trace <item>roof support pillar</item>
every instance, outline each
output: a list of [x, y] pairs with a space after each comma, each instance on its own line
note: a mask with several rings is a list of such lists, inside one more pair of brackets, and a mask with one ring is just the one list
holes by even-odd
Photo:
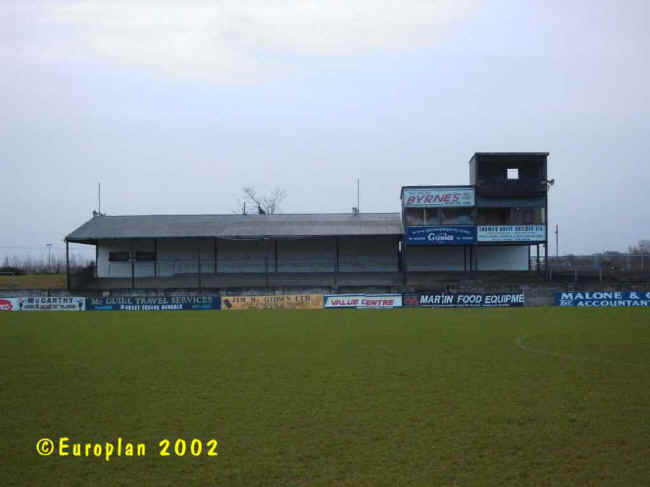
[[216, 237], [214, 240], [214, 253], [213, 251], [214, 259], [214, 274], [217, 274], [218, 270], [218, 240]]
[[340, 240], [338, 236], [335, 236], [335, 253], [334, 272], [333, 285], [336, 289], [338, 285], [338, 274], [340, 270]]
[[547, 281], [549, 276], [548, 273], [548, 241], [546, 241], [544, 245], [544, 270]]
[[278, 239], [274, 240], [274, 272], [277, 273], [278, 271]]
[[337, 237], [335, 237], [335, 270], [334, 268], [335, 273], [339, 273], [340, 271], [340, 239], [337, 235]]
[[134, 248], [133, 241], [131, 238], [130, 243], [130, 252], [131, 274], [131, 288], [134, 289], [135, 287], [135, 253]]
[[408, 246], [406, 244], [405, 239], [402, 238], [401, 242], [402, 256], [403, 278], [403, 282], [405, 287], [406, 286], [408, 282], [407, 276], [408, 274], [408, 254], [407, 250]]
[[261, 242], [263, 242], [264, 251], [265, 263], [265, 286], [268, 290], [269, 286], [269, 277], [268, 246], [268, 241], [269, 240], [265, 239]]
[[67, 239], [65, 240], [66, 248], [66, 272], [67, 290], [69, 291], [71, 290], [70, 281], [70, 276], [69, 255], [69, 243]]

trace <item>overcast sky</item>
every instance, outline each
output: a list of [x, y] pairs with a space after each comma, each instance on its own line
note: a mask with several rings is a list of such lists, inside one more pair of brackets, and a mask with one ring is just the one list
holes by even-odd
[[0, 0], [0, 255], [18, 255], [23, 247], [38, 253], [51, 241], [61, 250], [63, 237], [88, 219], [97, 205], [97, 181], [103, 182], [103, 210], [110, 214], [187, 213], [233, 213], [242, 186], [287, 189], [284, 212], [347, 212], [351, 209], [354, 178], [361, 177], [361, 211], [398, 211], [400, 185], [468, 184], [468, 160], [475, 151], [549, 151], [549, 176], [557, 181], [550, 193], [550, 225], [560, 224], [560, 253], [586, 253], [622, 249], [650, 236], [650, 173], [647, 161], [650, 147], [650, 0], [429, 1], [121, 0], [50, 1]]

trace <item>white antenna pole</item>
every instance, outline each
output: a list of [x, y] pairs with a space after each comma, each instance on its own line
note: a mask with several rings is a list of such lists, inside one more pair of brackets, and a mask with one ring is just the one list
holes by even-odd
[[361, 179], [357, 178], [357, 211], [360, 212], [360, 180]]
[[101, 184], [102, 183], [98, 182], [98, 212], [100, 216], [101, 214]]

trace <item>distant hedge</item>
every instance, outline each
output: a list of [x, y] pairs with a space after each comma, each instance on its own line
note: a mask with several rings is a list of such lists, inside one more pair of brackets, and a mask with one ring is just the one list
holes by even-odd
[[16, 267], [6, 266], [4, 267], [0, 267], [0, 274], [11, 274], [9, 273], [16, 275], [25, 275], [27, 271]]

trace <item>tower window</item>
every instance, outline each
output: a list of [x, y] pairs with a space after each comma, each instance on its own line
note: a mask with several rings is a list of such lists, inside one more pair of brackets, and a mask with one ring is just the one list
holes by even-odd
[[519, 169], [517, 168], [508, 168], [507, 171], [507, 179], [510, 180], [518, 180], [519, 178]]

